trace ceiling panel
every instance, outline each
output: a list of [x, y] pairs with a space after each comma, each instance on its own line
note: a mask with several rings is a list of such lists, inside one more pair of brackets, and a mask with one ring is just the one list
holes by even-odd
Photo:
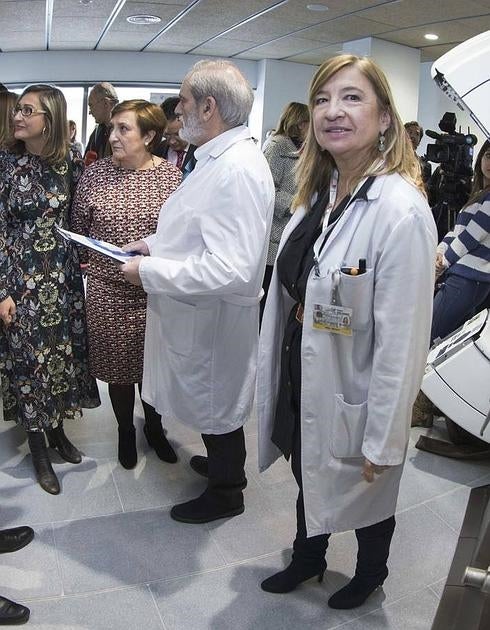
[[[139, 50], [188, 53], [216, 56], [238, 56], [245, 59], [280, 58], [305, 63], [319, 63], [345, 42], [371, 36], [420, 49], [423, 60], [430, 60], [469, 37], [490, 28], [490, 0], [322, 0], [329, 8], [323, 12], [311, 12], [306, 7], [308, 0], [290, 0], [278, 7], [279, 0], [201, 0], [194, 5], [194, 0], [131, 0], [121, 3], [117, 0], [94, 0], [86, 5], [77, 0], [53, 0], [53, 15], [49, 48], [56, 50], [88, 50], [96, 48], [103, 50]], [[45, 49], [46, 0], [0, 0], [0, 51]], [[126, 20], [129, 14], [156, 14], [163, 20], [157, 25], [131, 25]], [[150, 41], [187, 8], [191, 10], [148, 46]], [[427, 30], [436, 32], [441, 39], [430, 45], [422, 38]], [[120, 11], [111, 24], [110, 20], [120, 3]]]
[[363, 13], [363, 17], [399, 28], [427, 24], [434, 22], [439, 22], [443, 19], [456, 19], [465, 17], [482, 15], [487, 12], [481, 2], [470, 0], [400, 0], [400, 2], [367, 9]]

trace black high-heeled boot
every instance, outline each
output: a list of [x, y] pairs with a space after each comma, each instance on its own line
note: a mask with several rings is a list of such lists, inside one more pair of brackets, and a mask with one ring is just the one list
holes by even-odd
[[302, 561], [293, 559], [289, 566], [282, 571], [275, 574], [264, 580], [261, 584], [262, 590], [273, 593], [287, 593], [296, 589], [299, 584], [312, 578], [317, 577], [318, 582], [321, 583], [327, 566], [325, 559], [323, 559], [319, 562]]
[[[142, 400], [145, 419], [145, 423], [143, 429], [144, 434], [150, 447], [154, 449], [159, 459], [168, 463], [177, 463], [177, 456], [173, 448], [167, 439], [161, 423], [161, 417], [152, 406]], [[141, 395], [141, 387], [140, 389], [140, 397]]]
[[39, 485], [48, 493], [55, 495], [60, 493], [60, 485], [52, 467], [50, 462], [45, 440], [44, 432], [40, 431], [28, 431], [27, 433], [29, 446], [32, 456], [33, 463]]
[[46, 431], [49, 446], [57, 451], [62, 458], [66, 461], [75, 464], [82, 462], [82, 456], [80, 452], [69, 440], [64, 432], [63, 424], [59, 423], [57, 427]]
[[125, 428], [118, 427], [118, 460], [125, 469], [132, 469], [136, 466], [137, 462], [136, 435], [135, 427]]
[[395, 525], [395, 518], [391, 517], [374, 525], [356, 530], [356, 535], [358, 542], [358, 549], [356, 569], [355, 575], [347, 585], [332, 595], [328, 601], [329, 607], [336, 609], [351, 609], [361, 606], [374, 591], [384, 583], [388, 574], [387, 563], [390, 545]]

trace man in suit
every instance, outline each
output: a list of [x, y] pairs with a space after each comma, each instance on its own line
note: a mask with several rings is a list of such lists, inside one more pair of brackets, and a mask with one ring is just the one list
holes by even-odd
[[89, 95], [88, 100], [90, 114], [95, 118], [97, 125], [89, 138], [86, 149], [84, 158], [87, 165], [98, 159], [111, 155], [111, 149], [109, 141], [110, 130], [109, 126], [112, 110], [118, 102], [117, 94], [114, 87], [109, 82], [102, 82], [94, 85]]
[[[0, 530], [0, 554], [5, 553], [10, 553], [21, 549], [30, 543], [34, 536], [34, 532], [30, 527], [24, 526], [11, 529]], [[30, 612], [28, 608], [20, 604], [18, 604], [0, 595], [0, 625], [17, 625], [25, 623], [29, 618]]]
[[181, 138], [180, 134], [183, 124], [179, 116], [176, 114], [175, 109], [180, 101], [179, 97], [169, 97], [161, 105], [167, 119], [167, 124], [164, 133], [164, 140], [155, 153], [178, 167], [182, 171], [184, 179], [194, 168], [196, 163], [194, 155], [196, 146], [189, 143]]

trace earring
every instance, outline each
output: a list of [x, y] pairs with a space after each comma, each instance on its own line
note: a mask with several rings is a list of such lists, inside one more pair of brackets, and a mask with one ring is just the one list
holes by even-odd
[[42, 130], [42, 135], [45, 135], [46, 131], [46, 127], [44, 126]]
[[379, 134], [378, 141], [378, 147], [377, 147], [379, 152], [382, 153], [385, 151], [385, 137], [384, 133], [380, 132]]
[[148, 146], [149, 142], [147, 141], [145, 141], [144, 144], [146, 147]]

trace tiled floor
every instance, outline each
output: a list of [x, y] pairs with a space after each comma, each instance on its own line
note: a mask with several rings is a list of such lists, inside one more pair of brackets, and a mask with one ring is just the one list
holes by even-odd
[[[352, 533], [333, 535], [328, 554], [328, 568], [323, 585], [310, 581], [288, 595], [270, 595], [260, 590], [259, 581], [288, 563], [294, 530], [295, 484], [286, 462], [279, 462], [262, 476], [257, 473], [256, 423], [252, 420], [247, 426], [247, 469], [246, 512], [241, 516], [204, 525], [185, 525], [169, 519], [170, 506], [199, 494], [206, 483], [187, 466], [191, 455], [204, 452], [198, 435], [182, 426], [169, 426], [169, 437], [178, 449], [179, 461], [176, 465], [161, 463], [140, 439], [138, 466], [127, 472], [117, 463], [115, 423], [103, 385], [103, 407], [86, 413], [84, 422], [67, 427], [67, 432], [86, 457], [78, 467], [52, 457], [63, 488], [60, 496], [49, 496], [36, 485], [22, 431], [9, 424], [0, 422], [0, 528], [29, 523], [36, 531], [35, 541], [21, 551], [0, 556], [0, 593], [29, 605], [31, 612], [30, 628], [40, 630], [284, 630], [300, 628], [356, 630], [429, 630], [449, 568], [471, 487], [490, 482], [490, 464], [448, 460], [415, 450], [414, 445], [421, 430], [414, 428], [401, 488], [395, 536], [390, 559], [390, 576], [382, 589], [375, 593], [361, 609], [339, 612], [326, 607], [327, 597], [353, 574], [356, 542]], [[141, 439], [141, 409], [138, 427]]]

